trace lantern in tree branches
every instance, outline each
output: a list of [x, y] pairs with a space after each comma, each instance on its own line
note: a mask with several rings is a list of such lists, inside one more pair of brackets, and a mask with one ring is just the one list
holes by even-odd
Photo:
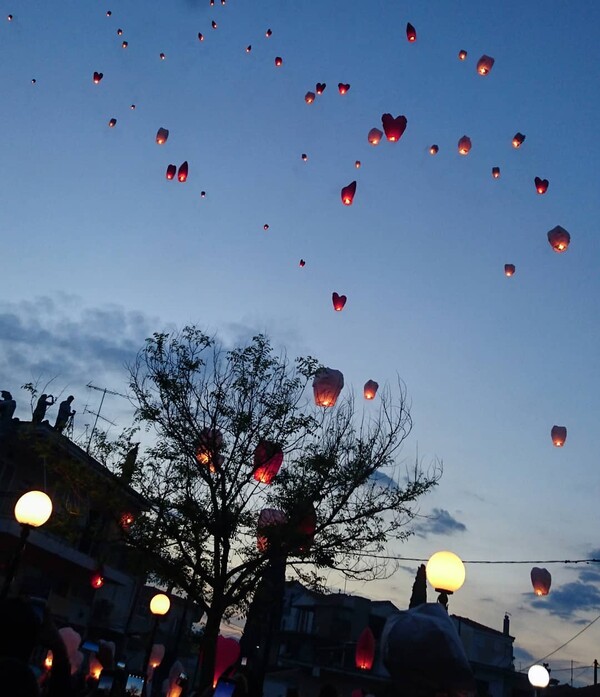
[[125, 512], [120, 516], [119, 521], [119, 525], [123, 531], [127, 532], [135, 521], [135, 516], [129, 512]]
[[495, 59], [484, 54], [479, 60], [477, 64], [477, 71], [479, 74], [484, 76], [488, 74], [491, 70], [495, 61], [493, 60]]
[[100, 567], [91, 573], [90, 578], [90, 584], [93, 589], [98, 589], [104, 586], [105, 580], [103, 571], [102, 567]]
[[235, 639], [230, 637], [228, 638], [219, 635], [217, 639], [215, 655], [215, 664], [213, 678], [213, 688], [216, 687], [218, 681], [224, 671], [236, 663], [240, 654], [240, 643]]
[[341, 197], [343, 204], [347, 206], [352, 205], [354, 196], [355, 196], [357, 183], [354, 181], [348, 185], [342, 188], [341, 193]]
[[306, 554], [309, 550], [314, 540], [317, 522], [317, 518], [314, 504], [310, 501], [304, 501], [297, 505], [290, 517], [291, 519], [292, 553], [297, 554]]
[[257, 527], [257, 548], [262, 554], [268, 550], [270, 543], [270, 538], [277, 528], [281, 528], [287, 524], [287, 516], [282, 510], [267, 508], [261, 511], [259, 515]]
[[332, 299], [334, 310], [338, 312], [342, 310], [346, 303], [347, 299], [346, 295], [340, 295], [336, 292], [332, 292]]
[[358, 638], [355, 651], [355, 664], [358, 669], [367, 671], [372, 669], [375, 653], [375, 638], [370, 628], [366, 627]]
[[546, 179], [542, 179], [538, 177], [535, 177], [534, 182], [536, 188], [537, 194], [545, 194], [547, 190], [550, 182]]
[[180, 167], [178, 171], [178, 181], [180, 182], [184, 182], [187, 180], [188, 174], [188, 163], [186, 160]]
[[416, 30], [414, 27], [411, 23], [407, 23], [406, 29], [406, 33], [408, 41], [411, 42], [415, 42], [417, 37]]
[[548, 240], [555, 252], [562, 253], [568, 248], [570, 241], [570, 233], [560, 226], [557, 226], [547, 233]]
[[494, 179], [498, 179], [500, 176], [500, 168], [498, 167], [493, 167], [492, 170], [492, 176]]
[[223, 459], [217, 452], [223, 447], [223, 437], [220, 431], [216, 429], [206, 428], [202, 428], [196, 449], [196, 458], [197, 462], [208, 467], [211, 473], [215, 473], [222, 463]]
[[166, 171], [166, 177], [169, 181], [170, 180], [174, 179], [176, 172], [176, 165], [172, 164], [169, 164]]
[[372, 380], [369, 380], [365, 383], [363, 392], [365, 400], [373, 400], [376, 395], [379, 386], [377, 382]]
[[315, 99], [315, 93], [314, 93], [310, 91], [306, 93], [305, 98], [304, 98], [306, 103], [309, 104], [313, 103]]
[[513, 276], [515, 272], [515, 265], [511, 264], [505, 264], [504, 267], [504, 272], [507, 277]]
[[407, 125], [407, 120], [405, 116], [400, 115], [394, 118], [391, 114], [387, 113], [382, 115], [382, 124], [387, 139], [391, 142], [397, 142], [403, 134]]
[[262, 483], [268, 484], [272, 482], [279, 470], [283, 461], [283, 451], [280, 445], [266, 440], [261, 440], [258, 445], [254, 453], [254, 479]]
[[469, 152], [471, 148], [471, 141], [468, 136], [464, 135], [458, 142], [458, 150], [460, 155], [466, 156]]
[[370, 144], [375, 145], [379, 144], [383, 135], [382, 131], [376, 128], [372, 128], [368, 134], [368, 140]]
[[531, 570], [531, 579], [535, 595], [540, 596], [546, 596], [549, 594], [551, 583], [551, 574], [546, 568], [533, 567]]
[[160, 145], [164, 144], [167, 140], [169, 135], [169, 130], [164, 128], [160, 127], [157, 132], [156, 137], [156, 143]]
[[555, 447], [563, 447], [566, 440], [567, 434], [567, 427], [554, 425], [551, 430], [551, 435], [552, 441]]
[[344, 379], [341, 371], [329, 368], [322, 368], [317, 371], [313, 380], [313, 393], [316, 406], [329, 407], [333, 407], [344, 385]]
[[514, 148], [518, 149], [523, 143], [526, 137], [526, 136], [518, 132], [519, 133], [516, 133], [512, 140], [512, 144]]
[[347, 93], [347, 92], [350, 88], [350, 84], [346, 83], [338, 83], [338, 89], [340, 94], [343, 95]]

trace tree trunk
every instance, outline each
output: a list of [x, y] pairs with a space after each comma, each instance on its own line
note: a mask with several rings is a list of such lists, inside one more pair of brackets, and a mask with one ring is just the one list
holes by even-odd
[[214, 673], [217, 639], [219, 634], [223, 611], [220, 606], [213, 602], [213, 604], [207, 612], [207, 617], [202, 644], [199, 689], [201, 693], [207, 687], [212, 686]]

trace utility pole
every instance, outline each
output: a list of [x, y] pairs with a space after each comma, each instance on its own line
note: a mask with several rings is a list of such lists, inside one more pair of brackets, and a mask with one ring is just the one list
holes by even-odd
[[594, 659], [593, 665], [594, 669], [594, 685], [597, 685], [598, 662], [598, 660], [596, 659]]
[[127, 395], [114, 391], [110, 390], [107, 388], [102, 388], [95, 386], [90, 382], [86, 386], [87, 388], [92, 389], [99, 391], [103, 393], [96, 417], [93, 426], [91, 430], [86, 449], [86, 453], [89, 453], [89, 451], [93, 437], [97, 424], [106, 394], [109, 394], [122, 397], [128, 399]]

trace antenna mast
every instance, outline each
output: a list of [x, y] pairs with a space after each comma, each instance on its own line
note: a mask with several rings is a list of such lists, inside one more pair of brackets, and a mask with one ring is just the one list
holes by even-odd
[[99, 408], [97, 413], [95, 413], [96, 418], [93, 425], [87, 445], [86, 449], [86, 453], [89, 453], [89, 451], [93, 437], [97, 424], [98, 418], [103, 418], [105, 421], [104, 417], [100, 417], [100, 414], [106, 394], [109, 394], [122, 397], [128, 399], [127, 395], [114, 391], [110, 390], [107, 388], [101, 388], [94, 385], [90, 382], [85, 386], [89, 389], [93, 389], [102, 392], [102, 396]]

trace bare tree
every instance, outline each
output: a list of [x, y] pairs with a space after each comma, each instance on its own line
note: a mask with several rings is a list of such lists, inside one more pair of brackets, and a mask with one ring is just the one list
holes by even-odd
[[[148, 340], [129, 371], [137, 421], [154, 430], [155, 444], [145, 452], [133, 481], [151, 503], [151, 513], [132, 528], [130, 541], [145, 550], [150, 568], [167, 583], [185, 591], [206, 611], [206, 621], [201, 684], [209, 684], [212, 677], [216, 639], [222, 619], [245, 610], [264, 571], [276, 556], [308, 580], [318, 583], [324, 569], [335, 569], [353, 578], [376, 578], [390, 572], [385, 562], [371, 555], [381, 555], [389, 541], [406, 539], [417, 500], [435, 486], [442, 472], [438, 463], [428, 473], [416, 465], [401, 472], [396, 457], [413, 424], [402, 383], [395, 402], [390, 389], [383, 390], [377, 406], [369, 403], [370, 415], [360, 415], [351, 396], [326, 409], [313, 406], [305, 391], [320, 365], [311, 356], [290, 361], [285, 355], [276, 355], [268, 339], [261, 334], [243, 346], [227, 351], [196, 327], [188, 326], [177, 334], [158, 333]], [[270, 485], [255, 479], [254, 455], [260, 442], [279, 444], [284, 454], [284, 465]], [[281, 511], [280, 524], [263, 529], [267, 542], [259, 552], [256, 540], [258, 515], [265, 507]]]

